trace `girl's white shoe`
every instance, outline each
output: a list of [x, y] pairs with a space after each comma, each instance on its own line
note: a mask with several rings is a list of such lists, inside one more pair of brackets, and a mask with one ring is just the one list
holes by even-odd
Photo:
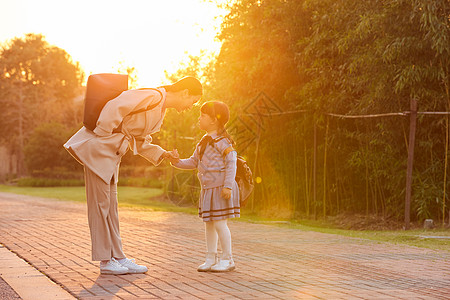
[[228, 259], [220, 259], [218, 263], [212, 266], [210, 270], [213, 272], [226, 272], [231, 271], [235, 269], [235, 264], [232, 258], [231, 257]]
[[204, 263], [197, 268], [197, 271], [202, 272], [206, 272], [211, 270], [211, 267], [217, 263], [217, 253], [207, 253], [205, 263]]

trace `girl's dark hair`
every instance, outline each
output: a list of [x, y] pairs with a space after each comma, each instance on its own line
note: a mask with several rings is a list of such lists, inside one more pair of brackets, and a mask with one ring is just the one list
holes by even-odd
[[185, 77], [170, 85], [160, 86], [163, 88], [168, 92], [176, 92], [188, 89], [189, 93], [189, 95], [198, 95], [202, 96], [203, 94], [202, 86], [201, 82], [197, 79], [193, 77]]
[[217, 119], [219, 126], [218, 131], [218, 135], [223, 136], [229, 140], [234, 147], [235, 143], [230, 134], [226, 130], [225, 126], [229, 120], [230, 116], [230, 112], [228, 107], [225, 103], [218, 101], [210, 101], [204, 103], [201, 107], [201, 112], [208, 115], [213, 119]]

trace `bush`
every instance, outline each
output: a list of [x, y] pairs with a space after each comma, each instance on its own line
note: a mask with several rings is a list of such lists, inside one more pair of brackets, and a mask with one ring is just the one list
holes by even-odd
[[31, 177], [35, 178], [60, 179], [74, 179], [83, 180], [84, 176], [82, 171], [70, 171], [63, 167], [59, 167], [61, 168], [57, 168], [51, 169], [47, 168], [43, 170], [35, 170], [31, 172]]
[[45, 123], [35, 128], [35, 129], [26, 144], [24, 149], [25, 161], [29, 171], [37, 171], [51, 169], [66, 168], [72, 170], [82, 170], [82, 166], [68, 154], [63, 145], [68, 139], [72, 133], [72, 132], [63, 125], [59, 123]]
[[[151, 165], [150, 166], [148, 162], [143, 162], [143, 164], [134, 166], [132, 165], [127, 165], [123, 163], [121, 163], [120, 170], [120, 175], [126, 178], [130, 177], [141, 178], [146, 177], [156, 179], [161, 177], [164, 173], [164, 168], [160, 166], [156, 167]], [[126, 155], [130, 152], [132, 151], [128, 151]]]
[[118, 185], [121, 186], [145, 187], [158, 188], [163, 188], [163, 184], [160, 180], [152, 178], [144, 178], [126, 177], [122, 177], [124, 178], [119, 177]]
[[70, 186], [83, 186], [84, 184], [84, 180], [74, 179], [59, 179], [41, 178], [37, 178], [28, 177], [24, 178], [20, 178], [17, 183], [18, 186], [23, 187], [49, 187]]
[[[23, 187], [47, 187], [70, 186], [84, 186], [84, 180], [82, 175], [68, 172], [64, 173], [56, 173], [52, 171], [46, 170], [48, 171], [33, 172], [34, 177], [29, 177], [21, 178], [17, 180], [17, 185]], [[118, 185], [121, 186], [143, 187], [154, 188], [163, 188], [163, 182], [157, 179], [148, 178], [124, 177], [119, 179]], [[54, 175], [51, 177], [45, 177], [45, 175]]]

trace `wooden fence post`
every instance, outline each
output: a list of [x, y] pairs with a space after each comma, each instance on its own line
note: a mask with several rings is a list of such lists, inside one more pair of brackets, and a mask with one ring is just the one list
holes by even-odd
[[326, 199], [327, 191], [326, 193], [327, 175], [327, 155], [328, 143], [329, 123], [329, 117], [327, 116], [325, 135], [324, 144], [324, 156], [323, 175], [323, 199], [322, 203], [323, 207], [323, 217], [326, 218], [326, 209], [327, 211], [326, 203]]
[[410, 106], [410, 130], [409, 134], [408, 155], [407, 168], [406, 183], [405, 206], [405, 230], [410, 230], [410, 208], [411, 200], [412, 178], [413, 162], [414, 156], [415, 134], [416, 130], [417, 110], [417, 99], [411, 99]]
[[[255, 152], [255, 158], [253, 171], [255, 177], [257, 174], [262, 175], [257, 171], [258, 165], [259, 151], [261, 136], [261, 126], [258, 125], [257, 142]], [[252, 194], [250, 200], [251, 198], [251, 211], [254, 212], [254, 199], [256, 191], [256, 187], [255, 185], [255, 189]], [[263, 205], [263, 209], [265, 206], [264, 199], [262, 199]], [[263, 192], [261, 192], [261, 199], [263, 195]], [[262, 190], [262, 189], [263, 188], [259, 189]]]
[[[445, 226], [445, 218], [446, 198], [447, 198], [446, 194], [447, 178], [448, 158], [449, 135], [449, 117], [447, 114], [446, 119], [446, 124], [445, 129], [446, 133], [445, 138], [445, 151], [444, 166], [444, 170], [443, 191], [443, 197], [442, 202], [443, 200], [442, 213], [442, 225]], [[449, 216], [449, 225], [450, 223], [450, 214]]]
[[314, 116], [314, 130], [313, 159], [313, 194], [314, 214], [314, 219], [318, 218], [317, 217], [316, 212], [317, 214], [317, 208], [316, 195], [317, 193], [316, 189], [317, 181], [316, 182], [317, 176], [317, 119], [315, 113]]

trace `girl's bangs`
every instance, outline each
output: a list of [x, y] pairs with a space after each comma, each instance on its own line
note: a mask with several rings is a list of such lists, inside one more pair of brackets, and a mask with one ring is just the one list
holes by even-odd
[[215, 113], [214, 102], [207, 102], [203, 104], [201, 108], [201, 112], [210, 116], [214, 118], [216, 118]]

